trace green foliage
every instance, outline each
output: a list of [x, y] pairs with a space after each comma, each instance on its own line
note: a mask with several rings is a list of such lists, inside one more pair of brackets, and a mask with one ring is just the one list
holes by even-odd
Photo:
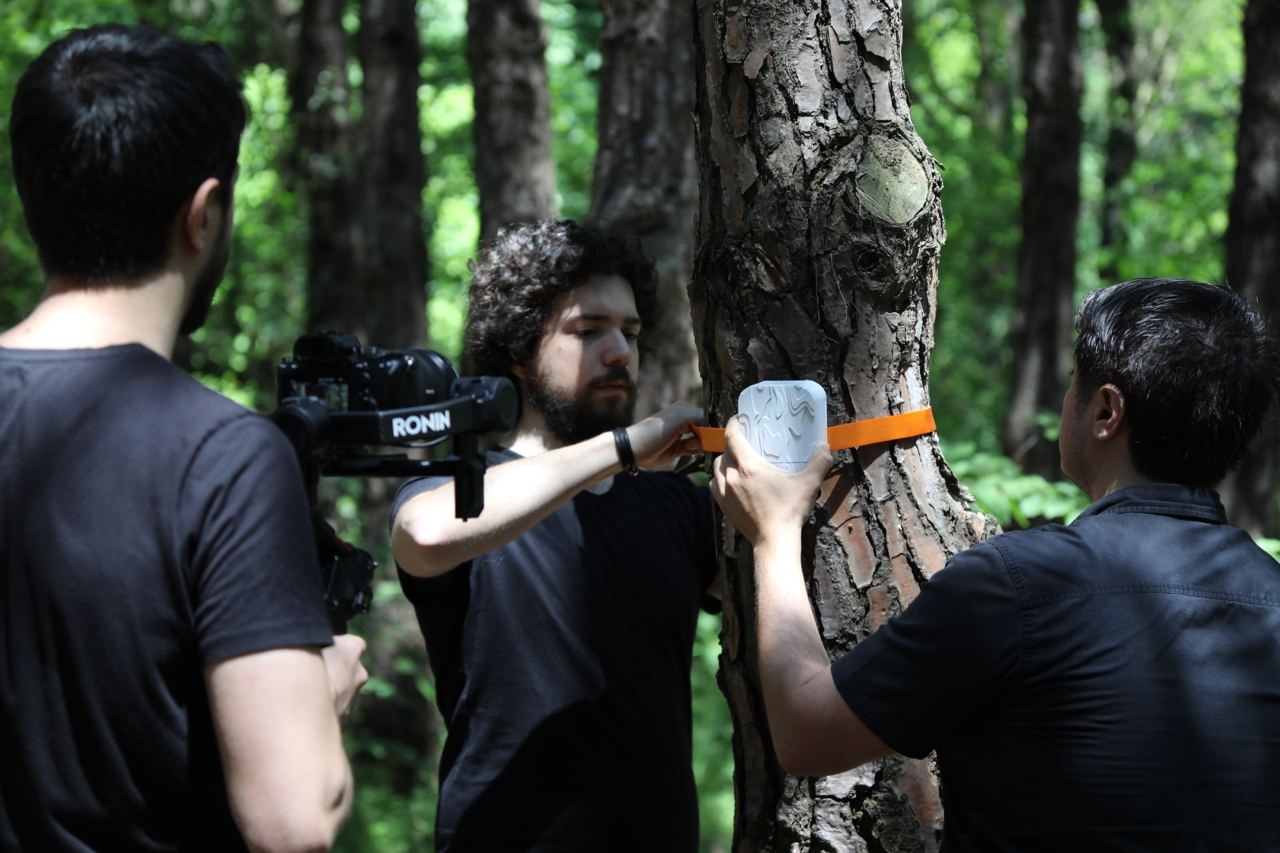
[[[908, 0], [903, 62], [912, 97], [912, 119], [943, 171], [944, 187], [942, 198], [948, 241], [939, 263], [936, 341], [931, 372], [931, 394], [942, 435], [964, 435], [989, 451], [997, 448], [996, 430], [1006, 403], [1010, 366], [1007, 336], [1012, 317], [1012, 299], [1018, 242], [1020, 116], [1012, 108], [1006, 125], [985, 122], [975, 95], [980, 69], [977, 35], [978, 18], [972, 4], [945, 0]], [[1016, 69], [1002, 68], [1006, 76]]]
[[556, 161], [560, 214], [566, 218], [584, 219], [589, 209], [592, 173], [596, 147], [596, 124], [598, 73], [602, 60], [597, 44], [603, 17], [597, 0], [542, 0], [542, 12], [549, 29], [546, 59], [551, 94], [554, 155]]
[[[1131, 176], [1121, 185], [1123, 233], [1117, 259], [1120, 278], [1167, 275], [1221, 281], [1224, 265], [1222, 242], [1227, 226], [1227, 202], [1232, 187], [1235, 161], [1234, 144], [1243, 74], [1242, 3], [1213, 0], [1191, 0], [1185, 3], [1134, 3], [1133, 14], [1140, 41], [1136, 55], [1139, 81], [1137, 125], [1139, 156]], [[1095, 81], [1094, 110], [1104, 110], [1105, 78]], [[1086, 63], [1101, 78], [1101, 57], [1089, 55]], [[1100, 186], [1100, 168], [1091, 186]], [[1100, 141], [1100, 130], [1090, 135]]]
[[701, 612], [698, 620], [693, 659], [691, 684], [692, 696], [694, 776], [699, 796], [701, 850], [726, 849], [732, 836], [734, 819], [732, 727], [726, 700], [717, 683], [717, 674], [719, 666], [721, 617]]
[[1038, 475], [1023, 474], [1016, 462], [1001, 454], [981, 449], [974, 443], [965, 441], [955, 442], [945, 441], [944, 446], [945, 455], [953, 472], [972, 494], [981, 510], [994, 516], [1003, 528], [1024, 527], [1043, 521], [1068, 523], [1089, 504], [1089, 499], [1078, 487], [1066, 481], [1050, 481]]
[[191, 369], [205, 383], [251, 407], [267, 411], [275, 406], [274, 365], [291, 350], [293, 339], [302, 332], [306, 301], [306, 268], [299, 260], [306, 257], [305, 213], [281, 166], [294, 144], [285, 70], [259, 63], [244, 74], [244, 96], [251, 114], [240, 148], [239, 169], [235, 192], [236, 216], [231, 258], [206, 325], [192, 336], [192, 348], [188, 358]]
[[431, 346], [457, 363], [460, 355], [462, 330], [466, 311], [466, 289], [469, 279], [467, 263], [474, 254], [479, 234], [478, 193], [475, 185], [473, 168], [474, 150], [473, 140], [474, 100], [466, 59], [466, 0], [428, 0], [419, 4], [419, 14], [424, 42], [423, 83], [420, 93], [424, 149], [429, 175], [424, 194], [424, 214], [432, 224], [430, 251], [432, 274], [428, 306], [428, 326]]
[[1258, 538], [1254, 541], [1265, 551], [1278, 561], [1280, 561], [1280, 539], [1270, 538]]
[[[436, 761], [422, 764], [413, 788], [407, 795], [397, 787], [393, 771], [376, 759], [354, 764], [355, 798], [351, 814], [334, 848], [337, 853], [392, 853], [432, 849], [438, 788], [434, 770]], [[348, 741], [348, 751], [354, 755], [361, 747]]]

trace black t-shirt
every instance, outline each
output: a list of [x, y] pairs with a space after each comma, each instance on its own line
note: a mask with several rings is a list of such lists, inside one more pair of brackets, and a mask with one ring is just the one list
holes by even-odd
[[1127, 487], [1093, 504], [1073, 524], [1005, 534], [954, 557], [901, 616], [891, 620], [833, 666], [836, 684], [853, 711], [886, 745], [915, 758], [937, 749], [945, 802], [944, 851], [1280, 851], [1280, 566], [1240, 530], [1230, 527], [1213, 492], [1161, 484]]
[[203, 679], [203, 668], [230, 657], [280, 646], [330, 644], [303, 484], [289, 445], [272, 424], [202, 386], [141, 345], [90, 350], [36, 351], [0, 349], [0, 730], [0, 850], [231, 850], [244, 848], [231, 817]]
[[[690, 665], [697, 611], [715, 570], [709, 495], [686, 478], [662, 473], [616, 477], [608, 493], [582, 492], [515, 541], [431, 580], [400, 573], [402, 586], [415, 607], [436, 679], [437, 700], [449, 730], [442, 759], [437, 838], [441, 850], [695, 850], [699, 831], [691, 765]], [[433, 478], [408, 482], [397, 495], [396, 510], [410, 497], [446, 482]], [[508, 450], [490, 451], [490, 465], [518, 458]]]

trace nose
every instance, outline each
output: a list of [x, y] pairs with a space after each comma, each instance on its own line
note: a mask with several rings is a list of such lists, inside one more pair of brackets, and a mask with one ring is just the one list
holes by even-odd
[[601, 355], [605, 364], [609, 366], [619, 365], [626, 366], [631, 362], [631, 343], [620, 329], [613, 329], [607, 334], [606, 345]]

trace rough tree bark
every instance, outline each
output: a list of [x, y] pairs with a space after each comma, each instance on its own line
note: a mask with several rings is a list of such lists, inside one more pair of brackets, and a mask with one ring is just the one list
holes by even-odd
[[1115, 282], [1119, 274], [1119, 259], [1123, 250], [1120, 185], [1132, 170], [1137, 154], [1136, 127], [1136, 91], [1137, 85], [1134, 51], [1135, 43], [1130, 0], [1097, 0], [1108, 58], [1110, 85], [1108, 108], [1108, 126], [1102, 205], [1100, 248], [1101, 252], [1100, 277], [1104, 284]]
[[598, 142], [589, 221], [622, 235], [636, 237], [656, 264], [663, 315], [655, 328], [646, 330], [645, 341], [656, 344], [645, 348], [637, 396], [637, 413], [645, 414], [677, 400], [696, 400], [700, 387], [688, 300], [688, 286], [692, 270], [698, 190], [693, 138], [694, 76], [692, 20], [687, 3], [676, 0], [603, 0], [604, 26], [600, 37], [603, 60], [600, 76]]
[[502, 225], [537, 221], [555, 216], [557, 208], [548, 81], [544, 56], [546, 36], [540, 13], [540, 0], [469, 0], [467, 54], [474, 90], [475, 108], [474, 131], [476, 180], [480, 196], [481, 242], [491, 239]]
[[[899, 0], [828, 0], [783, 5], [769, 0], [699, 0], [698, 146], [702, 187], [692, 306], [710, 422], [723, 424], [743, 387], [760, 380], [805, 377], [826, 387], [830, 424], [927, 407], [939, 250], [944, 239], [939, 170], [911, 124], [901, 62], [901, 10]], [[844, 653], [907, 604], [947, 557], [993, 532], [951, 475], [933, 434], [913, 440], [840, 453], [806, 532], [804, 564], [813, 569], [809, 587], [825, 642], [833, 656]], [[787, 778], [773, 756], [758, 685], [752, 554], [744, 539], [729, 535], [724, 547], [728, 583], [720, 677], [734, 719], [736, 850], [936, 850], [942, 815], [930, 763], [894, 757], [823, 780]]]
[[[1273, 325], [1273, 334], [1280, 334], [1280, 183], [1280, 53], [1275, 49], [1280, 39], [1280, 4], [1266, 0], [1250, 0], [1246, 9], [1244, 29], [1246, 64], [1237, 146], [1235, 184], [1230, 203], [1226, 266], [1227, 279], [1231, 286], [1256, 300]], [[1273, 413], [1237, 472], [1224, 485], [1223, 496], [1233, 523], [1259, 535], [1280, 536], [1280, 520], [1277, 516], [1277, 490], [1280, 485], [1280, 416]]]
[[1042, 410], [1058, 411], [1071, 363], [1070, 345], [1074, 295], [1079, 194], [1079, 162], [1082, 133], [1078, 14], [1079, 0], [1038, 0], [1026, 4], [1023, 34], [1025, 52], [1023, 90], [1028, 115], [1022, 168], [1021, 243], [1019, 251], [1014, 315], [1012, 328], [1013, 370], [1009, 408], [1004, 427], [1003, 441], [1006, 452], [1026, 470], [1055, 478], [1060, 477], [1056, 443], [1044, 439], [1036, 417]]

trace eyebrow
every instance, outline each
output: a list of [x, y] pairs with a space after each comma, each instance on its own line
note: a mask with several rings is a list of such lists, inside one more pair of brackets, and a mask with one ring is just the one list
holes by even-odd
[[[614, 315], [594, 313], [585, 313], [567, 318], [570, 322], [575, 321], [598, 322], [607, 322], [615, 319]], [[641, 325], [641, 319], [637, 316], [627, 316], [622, 319], [622, 325], [627, 326], [637, 326]]]

